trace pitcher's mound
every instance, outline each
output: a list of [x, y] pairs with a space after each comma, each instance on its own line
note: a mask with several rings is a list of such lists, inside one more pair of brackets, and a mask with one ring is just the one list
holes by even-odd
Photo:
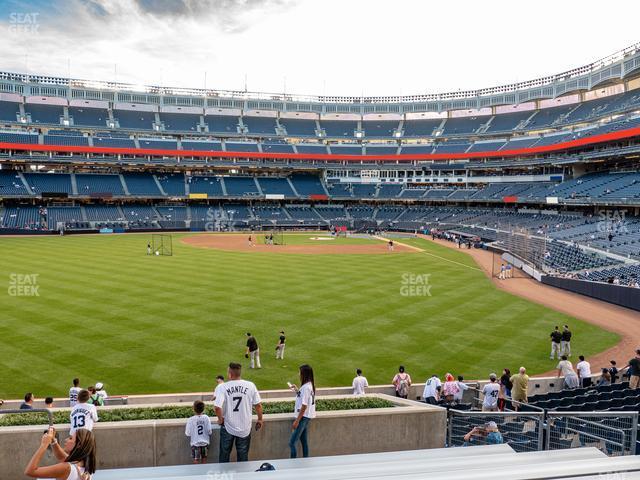
[[[405, 253], [414, 253], [416, 251], [403, 245], [394, 245], [393, 253], [389, 251], [387, 244], [383, 242], [366, 244], [348, 244], [318, 241], [317, 244], [303, 245], [298, 244], [286, 245], [266, 245], [262, 243], [255, 243], [251, 247], [248, 242], [248, 235], [234, 234], [202, 234], [183, 238], [181, 242], [193, 246], [203, 248], [210, 248], [229, 251], [280, 253], [297, 254], [382, 254]], [[253, 241], [263, 241], [259, 238]], [[315, 236], [310, 233], [309, 238]]]

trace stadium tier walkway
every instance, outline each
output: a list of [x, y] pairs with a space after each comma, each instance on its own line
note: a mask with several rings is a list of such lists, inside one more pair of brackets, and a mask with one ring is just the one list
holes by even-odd
[[268, 473], [255, 471], [265, 462], [257, 461], [241, 463], [194, 465], [98, 471], [93, 480], [151, 479], [176, 480], [201, 480], [219, 478], [243, 480], [267, 478], [282, 479], [328, 480], [366, 478], [436, 478], [440, 476], [450, 479], [481, 479], [508, 478], [512, 480], [564, 478], [583, 478], [590, 475], [613, 474], [626, 474], [640, 471], [640, 457], [631, 456], [611, 458], [594, 448], [583, 448], [538, 452], [516, 453], [506, 444], [474, 447], [424, 450], [279, 460], [269, 461], [277, 470]]

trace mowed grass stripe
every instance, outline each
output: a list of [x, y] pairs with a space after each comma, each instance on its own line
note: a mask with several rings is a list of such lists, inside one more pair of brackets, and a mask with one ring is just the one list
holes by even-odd
[[[264, 369], [245, 373], [262, 388], [281, 388], [289, 381], [296, 381], [297, 366], [308, 361], [315, 367], [319, 386], [349, 385], [356, 367], [362, 368], [371, 383], [388, 383], [399, 364], [404, 364], [416, 381], [447, 371], [469, 377], [484, 377], [491, 371], [525, 365], [533, 372], [547, 371], [555, 365], [548, 360], [548, 333], [553, 325], [570, 322], [575, 334], [575, 349], [587, 355], [600, 351], [617, 342], [616, 335], [497, 290], [487, 278], [466, 255], [416, 238], [406, 241], [438, 256], [415, 253], [370, 255], [277, 255], [253, 252], [230, 252], [190, 247], [180, 242], [183, 235], [173, 235], [174, 257], [146, 256], [147, 235], [83, 236], [0, 239], [3, 251], [0, 261], [0, 367], [4, 371], [0, 385], [0, 398], [16, 398], [33, 389], [37, 396], [66, 394], [71, 377], [80, 376], [84, 386], [102, 380], [111, 394], [125, 394], [208, 390], [231, 359], [244, 362], [245, 331], [252, 331], [260, 341]], [[9, 297], [9, 273], [39, 274], [40, 297]], [[401, 296], [402, 281], [409, 275], [430, 274], [431, 296]], [[285, 362], [275, 362], [274, 351], [279, 329], [287, 331], [288, 343]]]

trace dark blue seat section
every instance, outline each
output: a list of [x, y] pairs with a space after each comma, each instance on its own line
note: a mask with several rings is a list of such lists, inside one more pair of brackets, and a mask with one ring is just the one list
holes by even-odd
[[206, 194], [213, 197], [222, 197], [224, 194], [222, 183], [222, 177], [210, 175], [212, 176], [195, 176], [187, 177], [187, 181], [189, 185], [189, 189], [190, 193], [199, 193]]
[[283, 195], [287, 198], [295, 198], [296, 196], [286, 178], [268, 177], [258, 177], [258, 181], [260, 185], [262, 191], [264, 195], [270, 194]]
[[23, 182], [18, 173], [10, 170], [0, 170], [0, 195], [13, 195], [28, 196], [29, 194]]
[[318, 176], [307, 174], [295, 174], [290, 177], [290, 179], [293, 185], [298, 194], [302, 197], [306, 197], [310, 195], [326, 195], [326, 192]]
[[365, 137], [393, 137], [399, 126], [399, 121], [379, 120], [368, 120], [362, 122], [362, 127], [365, 133]]
[[20, 104], [16, 102], [0, 101], [0, 121], [17, 122], [20, 112]]
[[292, 136], [299, 136], [303, 137], [305, 136], [312, 137], [316, 137], [316, 124], [315, 120], [307, 119], [288, 119], [280, 118], [279, 121], [280, 125], [284, 126], [286, 131], [287, 135]]
[[76, 179], [78, 195], [107, 194], [110, 194], [114, 196], [123, 196], [125, 195], [119, 175], [84, 174], [76, 174]]
[[238, 197], [249, 196], [257, 196], [259, 193], [253, 177], [225, 177], [224, 181], [228, 196], [234, 196]]
[[327, 147], [321, 144], [297, 144], [296, 147], [298, 153], [305, 154], [328, 154]]
[[213, 115], [206, 115], [204, 119], [206, 124], [208, 125], [209, 132], [220, 133], [225, 133], [238, 134], [238, 129], [239, 119], [235, 116]]
[[10, 143], [33, 144], [38, 144], [38, 134], [22, 133], [8, 133], [0, 132], [0, 142]]
[[202, 151], [222, 151], [222, 143], [219, 141], [192, 141], [182, 140], [182, 146], [183, 150]]
[[71, 196], [72, 190], [71, 176], [68, 174], [63, 174], [25, 173], [24, 176], [27, 182], [30, 186], [33, 192], [37, 195], [44, 193], [42, 192], [55, 193], [65, 193]]
[[443, 135], [447, 135], [468, 134], [473, 133], [482, 125], [488, 122], [491, 117], [489, 116], [480, 116], [476, 117], [468, 117], [448, 118], [444, 126]]
[[151, 130], [155, 121], [155, 113], [146, 111], [124, 110], [114, 110], [113, 113], [114, 118], [118, 121], [120, 128], [126, 129], [147, 130]]
[[248, 129], [249, 134], [258, 134], [275, 135], [277, 126], [276, 122], [276, 118], [262, 117], [257, 117], [245, 116], [241, 118], [243, 123]]
[[320, 123], [321, 128], [323, 128], [327, 137], [337, 137], [354, 138], [354, 133], [357, 128], [358, 123], [357, 121], [343, 120], [321, 120]]
[[33, 104], [26, 103], [25, 106], [25, 113], [30, 114], [32, 124], [33, 123], [46, 124], [61, 125], [61, 118], [65, 114], [62, 106], [55, 105]]
[[233, 152], [259, 152], [258, 148], [258, 144], [254, 142], [231, 142], [227, 141], [225, 145], [226, 147], [226, 151]]
[[165, 131], [176, 131], [197, 132], [200, 121], [200, 115], [183, 113], [163, 112], [159, 114], [161, 123], [163, 123]]
[[162, 195], [152, 175], [144, 173], [126, 173], [122, 175], [130, 195], [135, 196], [152, 196], [157, 197]]
[[169, 196], [185, 196], [185, 176], [181, 173], [164, 173], [160, 174], [155, 175], [165, 193]]
[[435, 129], [442, 123], [442, 119], [421, 119], [417, 120], [405, 120], [403, 128], [403, 137], [427, 137], [432, 136]]
[[109, 117], [108, 110], [100, 108], [80, 107], [69, 107], [69, 116], [73, 121], [73, 125], [78, 126], [100, 127], [104, 128], [108, 126], [107, 124]]

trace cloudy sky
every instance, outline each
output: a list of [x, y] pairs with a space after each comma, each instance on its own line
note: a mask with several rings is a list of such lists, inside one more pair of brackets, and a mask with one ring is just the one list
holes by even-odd
[[224, 89], [245, 89], [256, 91], [336, 95], [387, 95], [432, 93], [478, 88], [531, 79], [581, 66], [639, 41], [640, 2], [634, 0], [607, 2], [588, 0], [538, 0], [531, 2], [508, 0], [449, 0], [445, 2], [421, 0], [0, 0], [0, 70], [134, 83], [187, 87], [204, 87]]

